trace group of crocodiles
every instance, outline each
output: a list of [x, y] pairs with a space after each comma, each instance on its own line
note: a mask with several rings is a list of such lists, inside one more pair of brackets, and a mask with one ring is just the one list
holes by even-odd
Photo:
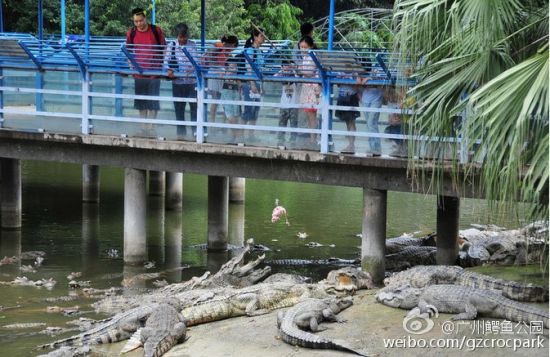
[[[540, 262], [542, 257], [548, 254], [548, 244], [543, 237], [547, 229], [543, 223], [536, 222], [519, 229], [507, 230], [498, 226], [473, 224], [471, 228], [459, 231], [459, 253], [455, 264], [462, 267], [468, 267], [488, 264], [503, 265], [519, 265]], [[431, 234], [421, 237], [416, 237], [407, 233], [399, 237], [386, 239], [385, 269], [392, 272], [404, 270], [417, 265], [436, 265], [436, 246], [437, 234]], [[360, 260], [333, 258], [309, 260], [301, 259], [287, 259], [269, 260], [267, 264], [276, 265], [308, 266], [313, 265], [340, 266], [356, 266], [360, 264]]]
[[[223, 266], [215, 275], [205, 274], [182, 283], [173, 284], [137, 297], [111, 296], [93, 304], [97, 311], [106, 312], [114, 316], [101, 321], [85, 332], [41, 346], [39, 348], [57, 348], [49, 356], [58, 356], [82, 353], [94, 345], [129, 340], [121, 352], [128, 352], [143, 346], [144, 356], [161, 356], [178, 343], [185, 341], [188, 327], [238, 316], [255, 316], [283, 308], [290, 308], [277, 315], [277, 323], [282, 340], [290, 344], [308, 348], [341, 350], [361, 355], [366, 355], [362, 348], [356, 348], [345, 341], [324, 338], [314, 333], [321, 330], [318, 324], [324, 321], [342, 321], [336, 314], [352, 305], [352, 294], [358, 289], [373, 289], [374, 285], [368, 274], [354, 267], [347, 267], [330, 272], [326, 279], [315, 284], [307, 283], [297, 277], [281, 274], [270, 275], [270, 267], [258, 268], [265, 256], [243, 265], [244, 255], [250, 251], [250, 243], [242, 252]], [[386, 286], [377, 293], [377, 301], [388, 306], [409, 309], [417, 307], [424, 312], [429, 306], [435, 306], [439, 312], [455, 313], [455, 319], [473, 319], [479, 316], [486, 316], [514, 321], [542, 321], [548, 329], [548, 313], [525, 303], [535, 301], [548, 301], [548, 290], [544, 287], [497, 279], [465, 270], [457, 266], [418, 266], [389, 277], [384, 282]]]

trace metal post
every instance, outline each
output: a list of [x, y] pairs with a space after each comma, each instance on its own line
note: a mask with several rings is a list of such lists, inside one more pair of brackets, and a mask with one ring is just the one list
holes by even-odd
[[3, 21], [3, 0], [0, 0], [0, 32], [4, 32]]
[[38, 0], [38, 7], [37, 11], [38, 21], [38, 40], [41, 41], [43, 40], [43, 0]]
[[90, 5], [89, 0], [85, 0], [84, 8], [85, 12], [85, 29], [84, 27], [85, 35], [85, 40], [86, 54], [88, 58], [88, 53], [90, 41]]
[[205, 114], [206, 112], [204, 106], [205, 106], [204, 101], [206, 93], [205, 94], [204, 78], [200, 75], [197, 82], [197, 112], [196, 143], [200, 144], [204, 143], [204, 130]]
[[387, 191], [383, 190], [376, 190], [367, 188], [363, 188], [363, 212], [362, 235], [361, 262], [363, 270], [368, 272], [371, 276], [375, 284], [382, 284], [385, 274], [385, 251], [386, 229], [387, 195]]
[[[38, 17], [38, 39], [40, 42], [43, 41], [43, 0], [38, 0], [38, 7], [37, 11]], [[35, 103], [36, 111], [44, 111], [43, 94], [41, 93], [36, 93], [35, 98]], [[35, 88], [40, 90], [43, 89], [43, 73], [37, 70], [35, 80]], [[42, 49], [42, 45], [40, 45], [40, 53]]]
[[[122, 94], [123, 92], [123, 79], [121, 75], [117, 73], [118, 74], [114, 74], [115, 88], [115, 94]], [[122, 98], [116, 98], [115, 101], [115, 116], [118, 117], [123, 117], [123, 103]]]
[[206, 0], [201, 0], [201, 46], [203, 49], [206, 43], [205, 41], [206, 39], [206, 26], [205, 28], [206, 22], [206, 8], [205, 4]]
[[61, 9], [60, 8], [61, 26], [61, 43], [65, 43], [66, 41], [66, 17], [65, 4], [65, 0], [61, 0], [61, 5], [60, 3]]
[[85, 71], [82, 82], [82, 111], [81, 126], [81, 130], [82, 134], [86, 135], [90, 134], [90, 123], [89, 119], [90, 111], [90, 98], [89, 94], [90, 90], [90, 71]]
[[154, 0], [152, 0], [152, 9], [151, 22], [152, 24], [156, 24], [156, 1]]
[[335, 4], [335, 0], [330, 0], [329, 14], [329, 18], [328, 39], [328, 50], [332, 50], [333, 48], [333, 40], [334, 20]]
[[[0, 90], [0, 110], [3, 110], [4, 106], [4, 98], [3, 94], [4, 94], [3, 90]], [[3, 70], [4, 69], [0, 68], [0, 86], [4, 86]], [[4, 118], [4, 113], [2, 112], [0, 112], [0, 128], [4, 127], [3, 126]], [[2, 0], [0, 0], [1, 3]]]

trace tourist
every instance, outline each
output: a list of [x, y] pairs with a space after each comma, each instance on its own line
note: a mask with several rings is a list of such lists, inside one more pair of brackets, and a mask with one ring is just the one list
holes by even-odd
[[[196, 122], [197, 118], [197, 107], [196, 98], [197, 98], [195, 70], [183, 50], [185, 48], [193, 57], [196, 53], [196, 45], [194, 41], [189, 40], [189, 31], [188, 26], [184, 23], [180, 23], [175, 26], [176, 41], [172, 42], [168, 45], [164, 60], [164, 65], [168, 76], [172, 80], [172, 89], [173, 97], [178, 98], [193, 98], [196, 102], [190, 102], [190, 117], [192, 121]], [[185, 111], [187, 102], [175, 101], [174, 104], [176, 121], [185, 121]], [[186, 126], [182, 125], [177, 125], [177, 135], [178, 139], [183, 139], [186, 133]], [[176, 77], [175, 72], [182, 75]]]
[[[229, 56], [225, 64], [225, 74], [228, 78], [223, 81], [221, 92], [221, 99], [225, 101], [237, 101], [241, 100], [240, 90], [241, 92], [241, 81], [236, 76], [242, 75], [239, 60], [236, 56]], [[241, 117], [241, 105], [224, 103], [223, 106], [224, 112], [229, 124], [238, 124]], [[230, 143], [236, 143], [241, 139], [242, 131], [233, 128], [230, 132]]]
[[[338, 86], [338, 96], [336, 105], [350, 107], [358, 107], [359, 103], [358, 90], [357, 85], [349, 84], [343, 84]], [[356, 118], [361, 114], [355, 110], [335, 110], [335, 116], [345, 122], [347, 130], [351, 132], [356, 132]], [[348, 136], [348, 145], [340, 152], [345, 153], [355, 153], [355, 136]], [[358, 81], [362, 81], [358, 79]]]
[[[207, 61], [209, 65], [214, 68], [214, 73], [223, 74], [226, 61], [231, 53], [238, 45], [238, 37], [231, 35], [224, 35], [219, 42], [215, 42], [213, 51], [209, 53]], [[211, 99], [220, 100], [223, 82], [222, 79], [208, 78], [208, 92]], [[211, 103], [209, 109], [209, 122], [215, 122], [217, 113], [218, 105], [217, 103]]]
[[[293, 80], [288, 82], [283, 82], [282, 87], [282, 91], [280, 101], [280, 105], [298, 105], [299, 97], [297, 90], [297, 83]], [[298, 123], [298, 108], [291, 108], [281, 107], [279, 114], [279, 127], [285, 127], [288, 125], [292, 128], [296, 128]], [[281, 69], [275, 76], [291, 77], [292, 78], [297, 77], [296, 70], [296, 66], [294, 66], [287, 60], [283, 60]], [[281, 147], [285, 146], [285, 132], [280, 131], [278, 134], [278, 141], [277, 145]], [[297, 133], [293, 131], [290, 135], [290, 142], [295, 144]]]
[[[137, 8], [132, 11], [132, 17], [134, 26], [127, 31], [126, 38], [126, 44], [128, 49], [133, 55], [136, 63], [144, 70], [161, 70], [163, 65], [164, 49], [166, 43], [164, 34], [161, 28], [157, 26], [148, 24], [144, 9]], [[145, 75], [135, 74], [135, 95], [159, 96], [160, 90], [160, 80], [158, 76]], [[134, 108], [138, 110], [141, 118], [156, 118], [160, 106], [158, 100], [153, 100], [135, 99], [134, 104]], [[146, 132], [152, 129], [152, 124], [148, 124], [142, 129]]]
[[[246, 40], [244, 52], [257, 66], [261, 67], [263, 61], [260, 46], [265, 42], [265, 35], [262, 29], [258, 28], [254, 28], [251, 32], [251, 36]], [[256, 103], [260, 102], [262, 93], [261, 83], [258, 81], [251, 81], [244, 84], [242, 88], [243, 100]], [[256, 125], [260, 108], [259, 106], [244, 106], [244, 110], [242, 116], [242, 120], [249, 125]], [[250, 65], [247, 65], [248, 74], [255, 75]], [[253, 142], [255, 139], [254, 134], [250, 134], [247, 140]]]
[[[314, 106], [318, 105], [321, 91], [319, 83], [307, 82], [302, 84], [302, 87], [300, 92], [299, 103], [308, 106], [303, 109], [306, 115], [308, 128], [313, 129], [318, 129], [317, 110]], [[316, 47], [312, 38], [308, 36], [304, 36], [299, 42], [301, 54], [300, 62], [298, 64], [298, 72], [302, 77], [312, 79], [318, 77], [317, 69], [315, 64], [308, 51], [315, 49]], [[316, 134], [310, 132], [309, 144], [313, 147], [316, 143]]]
[[[361, 95], [361, 105], [366, 108], [377, 109], [381, 108], [383, 102], [384, 90], [382, 85], [368, 85], [366, 79], [361, 82], [361, 84], [367, 84], [363, 89]], [[372, 133], [379, 133], [379, 123], [380, 111], [371, 111], [367, 112], [364, 112], [366, 123], [367, 132]], [[381, 145], [379, 137], [368, 137], [369, 151], [368, 153], [374, 156], [381, 156]]]

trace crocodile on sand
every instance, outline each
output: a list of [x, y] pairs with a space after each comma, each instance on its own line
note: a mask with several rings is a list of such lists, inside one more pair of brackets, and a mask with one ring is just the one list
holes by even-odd
[[441, 284], [453, 284], [489, 290], [500, 290], [504, 296], [514, 300], [533, 302], [543, 302], [548, 301], [549, 294], [547, 288], [532, 284], [523, 284], [512, 281], [494, 278], [490, 276], [469, 271], [457, 266], [449, 266], [440, 265], [436, 266], [417, 266], [395, 274], [389, 277], [384, 280], [385, 287], [384, 290], [408, 284], [416, 288], [423, 288], [430, 285]]
[[145, 324], [145, 327], [138, 329], [134, 335], [130, 339], [121, 352], [121, 354], [128, 352], [137, 348], [143, 345], [145, 357], [160, 357], [178, 343], [185, 341], [186, 328], [183, 317], [175, 307], [168, 304], [161, 304], [151, 313]]
[[439, 313], [455, 313], [451, 320], [472, 320], [479, 316], [503, 319], [512, 321], [529, 323], [542, 321], [544, 327], [548, 328], [548, 312], [531, 306], [527, 304], [511, 300], [494, 291], [465, 286], [444, 284], [429, 286], [423, 289], [406, 285], [388, 290], [384, 289], [378, 293], [376, 297], [378, 301], [385, 305], [405, 309], [419, 308], [420, 313], [427, 313], [431, 307], [435, 307]]
[[352, 300], [350, 296], [345, 298], [307, 299], [299, 303], [285, 312], [279, 312], [277, 322], [282, 340], [292, 345], [308, 348], [317, 349], [330, 349], [351, 352], [360, 355], [367, 356], [347, 345], [346, 341], [331, 340], [303, 330], [309, 329], [313, 332], [320, 331], [319, 323], [323, 321], [331, 321], [344, 322], [344, 320], [338, 318], [336, 314], [352, 305]]

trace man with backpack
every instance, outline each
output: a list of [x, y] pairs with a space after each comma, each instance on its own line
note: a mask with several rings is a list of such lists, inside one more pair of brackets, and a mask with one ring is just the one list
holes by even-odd
[[[144, 70], [162, 70], [166, 41], [162, 28], [148, 24], [144, 9], [137, 8], [132, 11], [132, 15], [134, 26], [127, 31], [126, 38], [126, 45], [128, 49], [133, 55], [138, 65]], [[159, 96], [160, 90], [160, 78], [156, 76], [145, 75], [135, 74], [135, 95], [142, 95]], [[141, 118], [156, 118], [160, 106], [158, 100], [151, 100], [135, 99], [134, 104], [134, 108], [138, 110]], [[152, 129], [152, 124], [150, 124], [143, 129], [146, 131]]]

